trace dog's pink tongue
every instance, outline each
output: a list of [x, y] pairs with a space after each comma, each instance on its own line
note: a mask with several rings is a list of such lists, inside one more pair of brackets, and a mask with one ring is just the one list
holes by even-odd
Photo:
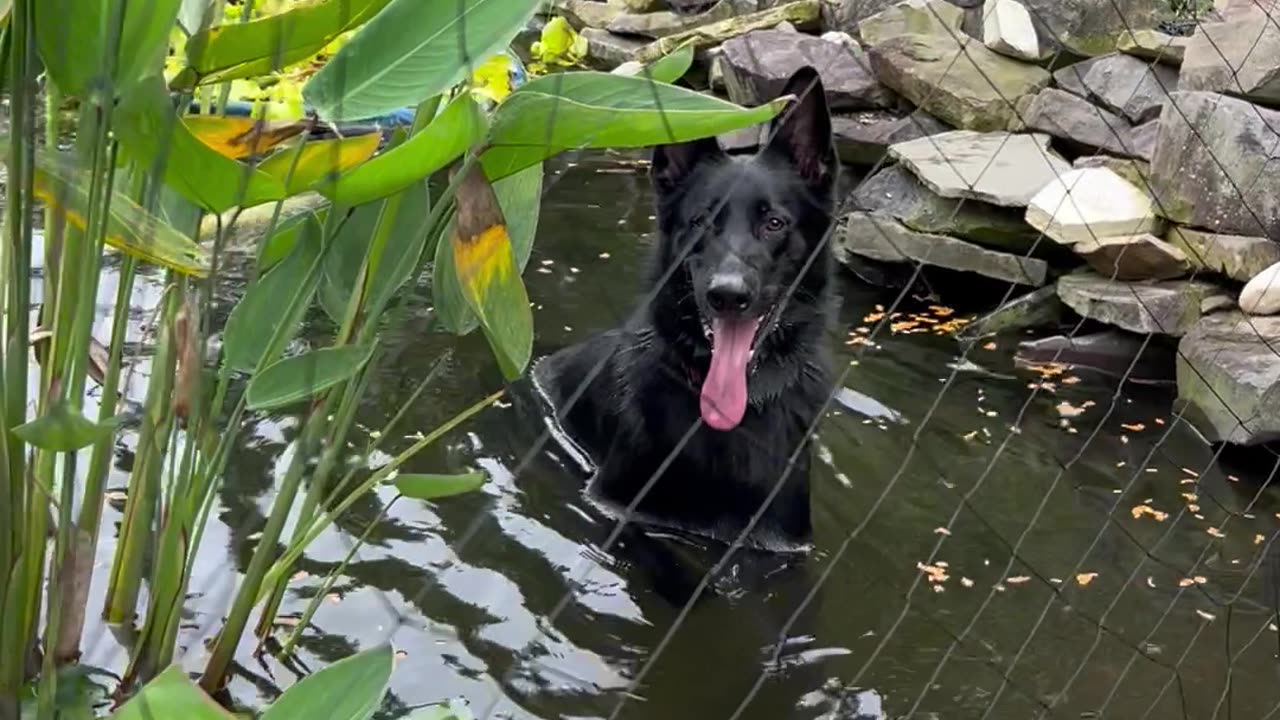
[[713, 346], [710, 367], [701, 390], [700, 406], [701, 414], [706, 423], [716, 430], [725, 431], [733, 429], [742, 421], [747, 405], [747, 367], [751, 353], [751, 346], [759, 322], [758, 318], [748, 319], [716, 319], [712, 321]]

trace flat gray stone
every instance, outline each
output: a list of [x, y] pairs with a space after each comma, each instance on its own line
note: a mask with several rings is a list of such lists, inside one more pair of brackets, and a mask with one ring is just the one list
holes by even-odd
[[830, 31], [842, 32], [857, 37], [859, 24], [865, 19], [883, 11], [901, 1], [899, 0], [821, 0], [821, 13], [822, 27]]
[[1202, 300], [1217, 293], [1217, 288], [1208, 282], [1179, 280], [1155, 283], [1118, 281], [1103, 277], [1091, 271], [1064, 275], [1057, 281], [1058, 293], [1063, 303], [1083, 317], [1141, 334], [1156, 334], [1179, 337], [1189, 331], [1199, 319]]
[[1158, 118], [1168, 96], [1178, 88], [1178, 73], [1174, 68], [1149, 62], [1126, 54], [1113, 54], [1101, 58], [1091, 66], [1083, 81], [1092, 98], [1109, 110], [1128, 119], [1131, 123], [1140, 124]]
[[893, 95], [876, 80], [865, 57], [844, 44], [779, 30], [758, 30], [729, 40], [722, 45], [719, 62], [728, 95], [733, 102], [746, 106], [757, 106], [778, 96], [792, 75], [803, 66], [818, 68], [826, 94], [828, 105], [833, 112], [851, 111], [891, 107], [894, 103]]
[[1099, 167], [1111, 170], [1137, 188], [1145, 193], [1150, 186], [1150, 163], [1144, 160], [1132, 158], [1119, 158], [1106, 155], [1088, 155], [1077, 158], [1073, 163], [1073, 168], [1082, 168]]
[[1277, 170], [1277, 157], [1280, 153], [1280, 112], [1265, 109], [1241, 100], [1214, 93], [1198, 92], [1177, 92], [1172, 99], [1179, 107], [1164, 114], [1152, 162], [1152, 177], [1158, 210], [1175, 223], [1231, 234], [1280, 238], [1280, 174]]
[[1089, 99], [1089, 92], [1084, 83], [1084, 79], [1092, 67], [1104, 58], [1099, 57], [1089, 59], [1062, 67], [1054, 71], [1052, 75], [1053, 83], [1055, 87], [1084, 99]]
[[616, 13], [603, 27], [614, 33], [640, 36], [655, 39], [675, 34], [759, 10], [756, 0], [720, 0], [709, 9], [703, 12], [692, 14], [679, 13], [668, 11], [637, 13]]
[[1040, 189], [1070, 169], [1070, 164], [1048, 148], [1049, 137], [1039, 134], [1013, 134], [1006, 132], [978, 132], [958, 130], [892, 145], [889, 154], [914, 172], [926, 186], [943, 197], [971, 199], [1006, 207], [1026, 207]]
[[1166, 280], [1181, 277], [1189, 271], [1191, 266], [1183, 252], [1178, 248], [1148, 233], [1136, 235], [1109, 237], [1077, 244], [1073, 248], [1101, 276], [1123, 281], [1138, 280]]
[[623, 37], [598, 28], [587, 27], [581, 30], [580, 35], [587, 41], [588, 47], [586, 63], [597, 70], [611, 70], [627, 62], [634, 60], [637, 51], [646, 45], [644, 41]]
[[1042, 44], [1054, 48], [1060, 47], [1080, 56], [1098, 56], [1114, 51], [1121, 33], [1127, 30], [1137, 30], [1153, 28], [1172, 15], [1168, 0], [1022, 0], [1035, 21]]
[[1192, 266], [1202, 271], [1218, 274], [1242, 282], [1247, 282], [1270, 266], [1280, 261], [1280, 244], [1265, 237], [1235, 235], [1215, 233], [1188, 228], [1174, 227], [1168, 232], [1166, 238], [1171, 244], [1182, 249]]
[[1048, 272], [1048, 265], [1042, 260], [987, 249], [956, 238], [913, 231], [892, 217], [858, 211], [848, 215], [844, 234], [838, 245], [837, 254], [850, 253], [883, 262], [909, 262], [978, 274], [996, 280], [1032, 286], [1044, 285]]
[[1030, 202], [1026, 212], [1027, 222], [1058, 243], [1069, 246], [1084, 244], [1089, 247], [1105, 238], [1138, 235], [1145, 233], [1160, 234], [1164, 225], [1155, 214], [1149, 196], [1115, 173], [1105, 168], [1081, 168], [1069, 170], [1043, 187]]
[[1022, 116], [1027, 128], [1067, 141], [1085, 152], [1102, 151], [1126, 157], [1147, 158], [1151, 152], [1151, 142], [1135, 135], [1135, 129], [1127, 120], [1089, 102], [1074, 94], [1049, 87], [1035, 95]]
[[[964, 20], [964, 13], [962, 9], [944, 0], [904, 0], [890, 5], [878, 13], [865, 17], [857, 23], [856, 32], [849, 33], [861, 38], [864, 45], [869, 47], [907, 34], [950, 36], [962, 36], [961, 28]], [[842, 27], [827, 26], [831, 29], [847, 29]]]
[[904, 116], [888, 111], [865, 111], [846, 116], [833, 116], [832, 121], [833, 134], [838, 156], [842, 162], [855, 165], [876, 165], [884, 158], [890, 145], [946, 132], [952, 129], [924, 111], [918, 110]]
[[919, 107], [955, 127], [988, 131], [1005, 129], [1016, 116], [1014, 108], [1018, 100], [1047, 86], [1051, 78], [1045, 69], [997, 54], [968, 36], [956, 39], [946, 34], [906, 34], [892, 37], [870, 47], [868, 53], [874, 73], [882, 83]]
[[585, 28], [604, 28], [617, 17], [625, 13], [625, 7], [611, 2], [605, 2], [598, 0], [552, 0], [549, 4], [554, 14], [561, 15], [578, 30]]
[[1280, 104], [1280, 24], [1280, 14], [1272, 12], [1270, 17], [1262, 8], [1234, 9], [1225, 21], [1201, 23], [1187, 47], [1181, 69], [1179, 89], [1186, 91], [1209, 91], [1241, 96], [1263, 104]]
[[1245, 445], [1254, 445], [1280, 439], [1280, 366], [1274, 349], [1280, 345], [1280, 317], [1250, 317], [1238, 312], [1212, 314], [1199, 321], [1179, 342], [1176, 369], [1179, 404], [1183, 406], [1185, 415], [1208, 441]]
[[891, 165], [863, 181], [851, 197], [855, 209], [893, 217], [911, 229], [921, 232], [956, 236], [973, 242], [1007, 251], [1024, 254], [1031, 250], [1039, 236], [1039, 232], [1026, 223], [1021, 212], [1016, 209], [996, 206], [977, 201], [946, 198], [935, 193], [918, 180], [915, 175], [901, 165]]
[[1055, 287], [1050, 285], [1020, 296], [1009, 301], [964, 327], [956, 336], [962, 340], [974, 340], [1005, 332], [1010, 332], [1053, 325], [1059, 322], [1062, 316], [1063, 308]]
[[1143, 30], [1124, 31], [1116, 42], [1118, 51], [1143, 59], [1177, 67], [1182, 64], [1190, 38], [1183, 36], [1172, 36], [1154, 29], [1141, 29]]

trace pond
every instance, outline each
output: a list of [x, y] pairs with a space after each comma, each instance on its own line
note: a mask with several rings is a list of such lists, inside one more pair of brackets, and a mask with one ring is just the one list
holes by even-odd
[[[739, 556], [690, 601], [723, 547], [626, 534], [605, 547], [615, 522], [584, 497], [574, 460], [512, 402], [498, 403], [412, 461], [412, 472], [456, 472], [482, 467], [491, 478], [482, 491], [435, 504], [400, 499], [388, 487], [363, 500], [308, 551], [284, 605], [286, 626], [371, 522], [367, 541], [317, 612], [294, 665], [241, 653], [229, 692], [237, 704], [259, 708], [306, 671], [382, 642], [394, 643], [399, 661], [381, 717], [396, 718], [423, 704], [463, 697], [478, 718], [795, 718], [1271, 717], [1280, 702], [1272, 554], [1280, 502], [1261, 486], [1276, 468], [1273, 457], [1220, 458], [1174, 412], [1172, 391], [1075, 370], [1015, 368], [1016, 338], [1002, 337], [970, 347], [930, 329], [977, 311], [957, 297], [896, 299], [842, 274], [844, 302], [835, 339], [843, 385], [819, 431], [812, 484], [815, 547], [804, 557]], [[536, 312], [538, 357], [621, 321], [639, 294], [640, 266], [654, 230], [644, 164], [620, 156], [594, 155], [559, 163], [549, 175], [537, 243], [525, 278]], [[298, 429], [295, 415], [251, 419], [242, 431], [204, 544], [182, 637], [185, 665], [196, 670], [258, 536]], [[434, 369], [433, 380], [382, 448], [392, 454], [503, 384], [481, 335], [460, 342], [433, 331], [419, 302], [385, 340], [386, 353], [361, 410], [358, 444], [383, 425]], [[87, 630], [84, 663], [122, 670], [128, 636], [100, 625]], [[135, 319], [145, 325], [161, 289], [159, 275], [138, 284]], [[137, 436], [125, 436], [110, 486], [124, 487]], [[100, 598], [115, 538], [100, 543], [95, 593]], [[106, 337], [114, 286], [104, 280], [98, 337]], [[138, 364], [129, 385], [130, 398], [142, 398], [147, 365]], [[876, 331], [885, 309], [903, 314]], [[330, 332], [317, 316], [314, 336]]]

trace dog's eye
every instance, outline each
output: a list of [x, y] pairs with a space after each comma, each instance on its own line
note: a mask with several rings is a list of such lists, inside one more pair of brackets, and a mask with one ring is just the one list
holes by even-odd
[[765, 229], [771, 232], [779, 232], [786, 228], [787, 224], [783, 218], [776, 216], [771, 216], [766, 219], [765, 225]]

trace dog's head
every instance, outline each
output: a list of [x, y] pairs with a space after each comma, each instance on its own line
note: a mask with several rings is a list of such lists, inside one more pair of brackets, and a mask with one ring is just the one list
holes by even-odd
[[816, 299], [806, 281], [826, 283], [826, 235], [830, 227], [838, 162], [833, 148], [829, 111], [817, 72], [807, 66], [794, 73], [782, 93], [795, 98], [770, 125], [769, 138], [757, 155], [743, 158], [727, 156], [714, 138], [656, 147], [650, 172], [657, 192], [659, 225], [663, 238], [658, 259], [661, 268], [682, 264], [670, 281], [678, 289], [676, 313], [656, 320], [662, 325], [678, 324], [681, 336], [710, 350], [711, 358], [701, 391], [701, 413], [712, 428], [730, 430], [742, 420], [747, 404], [747, 376], [754, 367], [753, 358], [770, 331], [804, 311], [802, 298]]

